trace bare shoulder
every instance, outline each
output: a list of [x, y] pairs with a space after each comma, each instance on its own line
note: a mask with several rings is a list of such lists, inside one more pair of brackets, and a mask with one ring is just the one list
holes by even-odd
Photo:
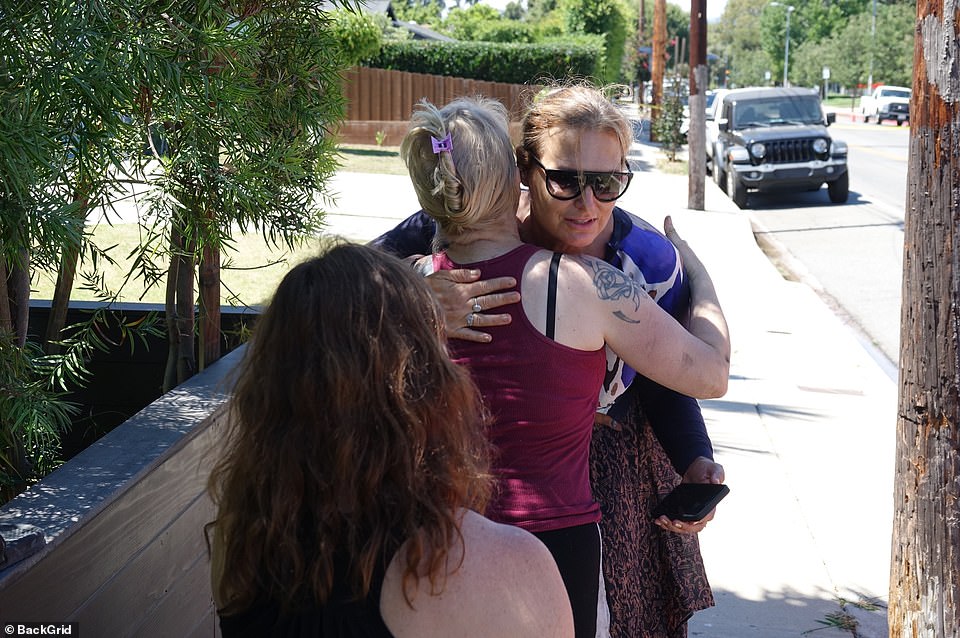
[[400, 593], [400, 567], [393, 561], [385, 578], [381, 604], [384, 619], [392, 633], [399, 638], [418, 636], [426, 638], [453, 635], [474, 638], [509, 635], [518, 637], [573, 636], [572, 615], [564, 587], [555, 563], [545, 546], [532, 535], [518, 528], [497, 524], [473, 512], [465, 512], [461, 528], [464, 540], [463, 551], [453, 551], [442, 593], [431, 592], [428, 580], [423, 578], [409, 607]]
[[498, 570], [501, 574], [522, 571], [517, 565], [517, 560], [531, 567], [555, 568], [555, 564], [546, 546], [530, 533], [518, 527], [496, 523], [472, 511], [467, 511], [464, 516], [462, 528], [465, 539], [469, 537], [472, 542], [473, 550], [466, 553], [465, 560], [483, 562], [491, 556], [504, 563]]

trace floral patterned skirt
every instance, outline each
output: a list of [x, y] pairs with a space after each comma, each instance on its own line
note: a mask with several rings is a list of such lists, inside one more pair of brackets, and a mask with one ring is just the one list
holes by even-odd
[[714, 599], [705, 573], [697, 536], [666, 532], [654, 524], [651, 512], [661, 498], [671, 491], [680, 479], [644, 417], [636, 410], [632, 410], [630, 423], [618, 424], [620, 429], [604, 425], [595, 426], [591, 449], [591, 475], [594, 497], [600, 504], [602, 512], [603, 568], [610, 614], [610, 638], [686, 638], [687, 622], [694, 612], [714, 606]]

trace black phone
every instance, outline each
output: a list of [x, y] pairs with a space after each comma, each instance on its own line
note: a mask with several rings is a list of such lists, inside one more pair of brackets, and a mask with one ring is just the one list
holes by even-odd
[[681, 483], [658, 504], [653, 513], [654, 519], [664, 514], [671, 519], [690, 522], [701, 520], [711, 512], [716, 506], [730, 491], [726, 485], [719, 484]]

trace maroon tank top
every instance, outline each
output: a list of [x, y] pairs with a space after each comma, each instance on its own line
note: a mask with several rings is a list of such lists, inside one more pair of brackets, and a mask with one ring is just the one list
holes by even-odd
[[[589, 471], [589, 451], [597, 400], [605, 369], [605, 350], [584, 351], [562, 345], [540, 333], [528, 320], [519, 302], [492, 311], [511, 314], [510, 325], [485, 328], [492, 336], [492, 342], [483, 344], [454, 339], [449, 342], [452, 358], [469, 368], [493, 417], [490, 437], [496, 448], [494, 471], [499, 483], [486, 515], [496, 521], [512, 524], [533, 532], [547, 531], [600, 521], [600, 510], [591, 493]], [[496, 258], [478, 263], [454, 264], [444, 252], [434, 256], [434, 269], [471, 268], [480, 270], [484, 279], [512, 275], [519, 283], [516, 289], [522, 294], [548, 294], [545, 290], [527, 293], [521, 288], [524, 267], [538, 247], [524, 245]]]

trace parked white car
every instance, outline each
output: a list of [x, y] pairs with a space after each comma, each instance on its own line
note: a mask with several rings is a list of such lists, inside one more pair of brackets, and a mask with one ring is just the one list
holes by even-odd
[[879, 125], [885, 120], [896, 121], [898, 127], [910, 119], [910, 110], [909, 106], [912, 93], [911, 88], [895, 86], [881, 85], [875, 89], [871, 95], [861, 97], [860, 104], [860, 111], [866, 123], [873, 119]]
[[714, 151], [719, 134], [719, 128], [716, 121], [716, 117], [720, 110], [720, 106], [724, 97], [731, 91], [727, 89], [721, 88], [713, 91], [708, 98], [708, 103], [705, 110], [705, 141], [706, 163], [707, 172], [712, 173]]

